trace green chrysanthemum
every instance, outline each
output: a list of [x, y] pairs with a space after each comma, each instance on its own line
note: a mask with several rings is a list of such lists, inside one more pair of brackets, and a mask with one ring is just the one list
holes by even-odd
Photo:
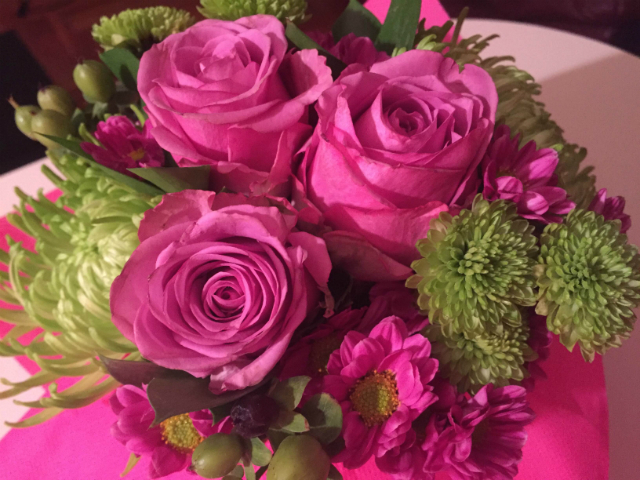
[[538, 249], [532, 226], [516, 214], [516, 204], [500, 200], [490, 203], [478, 195], [475, 199], [471, 210], [463, 210], [456, 218], [444, 213], [432, 222], [427, 238], [418, 241], [417, 246], [423, 258], [412, 263], [412, 268], [418, 273], [407, 281], [407, 287], [419, 289], [419, 307], [429, 311], [430, 322], [443, 326], [443, 333], [448, 336], [463, 332], [469, 337], [493, 330], [503, 322], [513, 326], [521, 325], [522, 319], [518, 306], [533, 306], [536, 300], [533, 270]]
[[92, 33], [94, 40], [107, 50], [126, 41], [136, 48], [148, 49], [153, 43], [160, 42], [171, 34], [182, 31], [191, 26], [195, 23], [195, 19], [188, 11], [162, 6], [139, 9], [126, 10], [110, 18], [105, 16], [101, 18], [100, 23], [93, 26]]
[[200, 0], [201, 6], [197, 8], [204, 17], [211, 18], [229, 20], [235, 20], [244, 17], [260, 14], [272, 15], [281, 20], [287, 19], [297, 23], [304, 21], [306, 18], [307, 0]]
[[457, 333], [449, 337], [442, 334], [440, 326], [430, 325], [423, 332], [432, 342], [432, 356], [439, 361], [439, 371], [461, 392], [475, 393], [484, 385], [491, 383], [497, 386], [504, 386], [521, 381], [529, 376], [524, 363], [536, 360], [537, 355], [527, 343], [529, 336], [529, 326], [526, 320], [519, 326], [501, 324], [492, 333], [486, 332], [470, 339], [463, 333]]
[[552, 119], [542, 103], [535, 99], [541, 94], [541, 87], [528, 72], [518, 69], [515, 65], [503, 63], [513, 61], [513, 57], [490, 57], [483, 60], [481, 53], [497, 35], [483, 38], [479, 35], [463, 38], [458, 35], [466, 14], [464, 10], [457, 21], [451, 40], [445, 41], [445, 37], [453, 25], [451, 21], [442, 26], [437, 26], [425, 29], [422, 22], [416, 38], [416, 48], [441, 52], [446, 56], [454, 59], [459, 65], [474, 64], [486, 70], [495, 82], [499, 99], [496, 115], [496, 124], [506, 124], [514, 135], [519, 133], [521, 145], [533, 140], [539, 148], [553, 148], [558, 150], [560, 158], [556, 172], [559, 179], [559, 186], [565, 189], [578, 208], [586, 208], [595, 196], [595, 179], [592, 173], [593, 167], [579, 168], [586, 155], [585, 149], [569, 143], [564, 139], [562, 130]]
[[[37, 200], [17, 191], [22, 203], [17, 208], [20, 213], [7, 216], [11, 223], [36, 239], [36, 253], [26, 250], [20, 242], [10, 241], [9, 253], [0, 252], [0, 260], [8, 265], [8, 272], [3, 274], [0, 299], [18, 308], [14, 310], [0, 309], [0, 318], [16, 326], [0, 341], [0, 356], [27, 355], [41, 367], [41, 371], [22, 383], [1, 382], [12, 387], [0, 393], [0, 398], [7, 398], [34, 387], [56, 381], [61, 377], [84, 377], [66, 391], [58, 392], [55, 383], [50, 388], [51, 396], [26, 405], [46, 410], [19, 425], [26, 426], [42, 422], [66, 408], [76, 408], [93, 402], [116, 387], [118, 382], [110, 378], [103, 381], [105, 373], [96, 358], [99, 353], [116, 358], [140, 358], [135, 345], [125, 339], [112, 323], [109, 305], [110, 285], [138, 244], [137, 229], [143, 213], [156, 202], [151, 197], [134, 192], [101, 175], [84, 161], [71, 155], [51, 159], [66, 179], [65, 181], [45, 166], [43, 171], [64, 193], [55, 204], [40, 193]], [[17, 342], [17, 338], [32, 331], [36, 336], [26, 345]]]
[[560, 340], [570, 351], [578, 343], [585, 360], [592, 361], [596, 353], [604, 353], [608, 348], [620, 345], [621, 340], [629, 336], [636, 318], [633, 309], [640, 304], [640, 258], [636, 247], [628, 244], [626, 235], [620, 234], [620, 221], [607, 221], [600, 215], [584, 210], [575, 210], [570, 212], [564, 224], [551, 224], [546, 227], [541, 237], [541, 249], [536, 274], [540, 291], [536, 312], [547, 317], [547, 325], [550, 331], [561, 336]]

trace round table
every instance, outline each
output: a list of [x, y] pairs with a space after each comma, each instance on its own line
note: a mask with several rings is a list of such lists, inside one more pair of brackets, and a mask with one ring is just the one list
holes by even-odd
[[[640, 104], [640, 58], [603, 43], [580, 36], [549, 28], [519, 23], [491, 20], [467, 20], [462, 29], [462, 36], [499, 34], [500, 38], [494, 40], [482, 55], [489, 56], [511, 55], [516, 58], [516, 66], [531, 73], [542, 86], [541, 99], [558, 124], [564, 129], [567, 140], [588, 148], [585, 164], [596, 166], [597, 188], [607, 187], [609, 195], [622, 195], [627, 199], [626, 210], [634, 222], [628, 234], [632, 243], [640, 246]], [[603, 357], [609, 405], [610, 427], [610, 479], [615, 480], [637, 480], [640, 469], [640, 456], [637, 452], [640, 444], [640, 409], [637, 402], [640, 397], [640, 335], [637, 331], [621, 348], [611, 350]]]
[[[637, 89], [640, 84], [640, 59], [605, 44], [572, 34], [537, 26], [491, 20], [467, 20], [462, 30], [462, 36], [500, 34], [483, 55], [510, 55], [515, 57], [519, 67], [530, 72], [543, 86], [542, 99], [555, 119], [565, 130], [566, 138], [590, 149], [586, 163], [597, 166], [598, 186], [608, 188], [610, 195], [624, 195], [627, 199], [627, 211], [636, 222], [629, 233], [632, 242], [640, 245], [640, 158], [640, 136], [636, 133], [640, 124], [640, 96]], [[640, 456], [636, 452], [640, 439], [640, 410], [635, 399], [640, 398], [640, 334], [635, 334], [622, 348], [610, 351], [604, 361], [610, 412], [610, 478], [617, 480], [635, 480], [640, 470]], [[53, 187], [39, 171], [44, 160], [0, 176], [0, 214], [8, 213], [16, 201], [12, 188], [18, 186], [29, 194], [35, 194], [39, 188], [49, 189]], [[2, 421], [19, 419], [27, 409], [16, 406], [9, 400], [0, 401], [0, 439], [7, 432]], [[26, 378], [27, 374], [14, 359], [0, 358], [0, 371], [11, 380]], [[30, 391], [23, 400], [37, 398], [38, 391]]]

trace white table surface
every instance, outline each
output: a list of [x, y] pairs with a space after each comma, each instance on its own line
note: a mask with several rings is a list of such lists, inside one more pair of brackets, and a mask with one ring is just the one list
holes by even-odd
[[[528, 71], [543, 85], [542, 99], [555, 119], [565, 130], [567, 140], [589, 148], [587, 163], [597, 166], [598, 187], [608, 187], [610, 195], [624, 195], [627, 199], [627, 211], [635, 222], [629, 233], [632, 242], [640, 244], [640, 102], [640, 59], [605, 44], [572, 34], [537, 26], [491, 20], [468, 20], [462, 30], [462, 36], [499, 34], [500, 38], [493, 41], [484, 55], [513, 55], [519, 67]], [[610, 479], [615, 480], [638, 480], [640, 473], [640, 457], [638, 450], [640, 439], [640, 334], [636, 334], [620, 348], [607, 353], [604, 361], [610, 412], [610, 446], [611, 458]], [[40, 188], [48, 189], [53, 187], [40, 172], [42, 160], [0, 176], [0, 214], [8, 213], [15, 202], [13, 187], [17, 186], [32, 195]], [[27, 377], [26, 373], [14, 359], [0, 359], [0, 373], [13, 380]], [[16, 420], [25, 411], [6, 400], [0, 402], [0, 420]], [[0, 425], [0, 438], [7, 432]], [[31, 391], [29, 399], [38, 395]]]

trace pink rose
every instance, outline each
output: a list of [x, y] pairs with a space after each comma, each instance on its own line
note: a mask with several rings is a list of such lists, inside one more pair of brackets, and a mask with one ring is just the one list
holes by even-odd
[[322, 95], [318, 103], [319, 122], [298, 172], [299, 187], [334, 231], [325, 238], [336, 263], [361, 279], [380, 281], [405, 278], [410, 272], [408, 265], [419, 256], [415, 243], [426, 235], [431, 220], [454, 205], [463, 205], [477, 191], [478, 167], [492, 135], [498, 98], [495, 85], [489, 75], [479, 67], [467, 65], [462, 72], [454, 61], [436, 52], [413, 50], [365, 69], [362, 65], [353, 65], [347, 68], [333, 86]]
[[141, 242], [111, 287], [112, 320], [124, 335], [136, 344], [145, 358], [167, 368], [184, 370], [198, 377], [210, 376], [210, 389], [215, 392], [240, 389], [259, 383], [282, 357], [295, 330], [311, 310], [319, 306], [320, 291], [328, 292], [327, 285], [331, 265], [324, 241], [307, 233], [293, 231], [297, 216], [281, 205], [284, 214], [265, 197], [251, 197], [191, 190], [166, 195], [157, 207], [147, 212], [141, 224], [139, 234]]
[[172, 35], [143, 54], [138, 75], [138, 87], [153, 126], [152, 133], [160, 145], [172, 154], [180, 166], [211, 165], [213, 169], [211, 179], [216, 190], [224, 185], [234, 191], [259, 194], [264, 192], [287, 193], [292, 157], [311, 133], [311, 128], [307, 123], [307, 109], [332, 82], [331, 73], [324, 58], [313, 49], [287, 53], [288, 46], [282, 23], [270, 16], [257, 15], [234, 21], [204, 20], [183, 32]]

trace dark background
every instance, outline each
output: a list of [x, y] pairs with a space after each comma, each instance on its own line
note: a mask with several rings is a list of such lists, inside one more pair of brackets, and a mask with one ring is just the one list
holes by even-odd
[[[72, 70], [79, 60], [97, 57], [98, 48], [90, 36], [91, 27], [102, 15], [112, 15], [126, 9], [157, 5], [173, 6], [196, 12], [198, 0], [0, 0], [0, 174], [44, 156], [44, 148], [23, 136], [14, 125], [12, 108], [5, 100], [12, 95], [19, 104], [36, 104], [37, 87], [53, 83], [60, 85], [71, 91], [78, 102], [82, 100], [72, 81]], [[470, 6], [470, 18], [494, 18], [540, 24], [581, 34], [612, 44], [640, 56], [640, 0], [440, 0], [448, 13], [455, 18], [465, 6]], [[339, 4], [339, 0], [313, 0], [315, 10]]]

